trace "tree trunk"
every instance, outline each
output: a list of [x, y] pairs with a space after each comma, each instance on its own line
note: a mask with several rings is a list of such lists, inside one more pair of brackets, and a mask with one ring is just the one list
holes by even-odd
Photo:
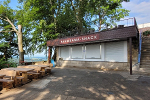
[[18, 42], [19, 56], [19, 63], [24, 62], [24, 57], [23, 44], [22, 40], [23, 40], [22, 30], [22, 26], [20, 25], [18, 25]]
[[80, 19], [79, 24], [79, 34], [81, 34], [79, 35], [84, 34], [83, 29], [82, 21]]

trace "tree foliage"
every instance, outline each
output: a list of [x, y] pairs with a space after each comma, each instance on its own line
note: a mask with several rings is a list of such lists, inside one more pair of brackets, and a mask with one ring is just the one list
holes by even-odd
[[[9, 55], [10, 51], [8, 54], [8, 49], [9, 51], [8, 47], [9, 46], [9, 48], [16, 47], [17, 47], [16, 44], [17, 43], [11, 43], [13, 42], [17, 42], [13, 39], [17, 39], [18, 41], [19, 61], [24, 61], [24, 54], [22, 40], [22, 36], [21, 25], [18, 25], [18, 28], [17, 26], [18, 20], [16, 16], [16, 12], [18, 12], [14, 10], [9, 7], [8, 5], [10, 2], [10, 0], [6, 0], [8, 1], [4, 1], [3, 3], [0, 3], [0, 22], [1, 28], [0, 30], [1, 36], [0, 38], [3, 38], [3, 42], [2, 40], [1, 43], [5, 43], [6, 41], [8, 44], [8, 46], [5, 47], [6, 46], [2, 46], [6, 49], [4, 51], [0, 51], [4, 53], [4, 57], [5, 57], [7, 61], [7, 57], [11, 57], [10, 53]], [[10, 42], [7, 42], [8, 40]], [[14, 48], [13, 52], [15, 50]], [[14, 54], [16, 54], [15, 52]], [[18, 37], [15, 37], [16, 36]]]
[[90, 8], [92, 8], [88, 11], [91, 13], [91, 16], [95, 17], [93, 21], [92, 19], [93, 24], [95, 24], [98, 28], [100, 32], [103, 29], [107, 29], [105, 28], [111, 27], [116, 24], [115, 23], [115, 22], [121, 20], [119, 19], [126, 17], [124, 16], [128, 16], [129, 12], [129, 10], [123, 9], [121, 4], [123, 1], [128, 2], [130, 1], [128, 0], [90, 0], [89, 7]]
[[[8, 19], [14, 22], [15, 23], [16, 21], [14, 19], [14, 12], [8, 5], [8, 4], [10, 1], [8, 0], [6, 2], [5, 0], [3, 4], [4, 5], [0, 4], [0, 41], [1, 39], [0, 44], [0, 54], [1, 52], [0, 56], [1, 60], [3, 57], [6, 61], [9, 58], [13, 57], [11, 56], [16, 56], [18, 55], [17, 51], [18, 53], [18, 49], [17, 40], [15, 36], [15, 32], [13, 30], [12, 32], [12, 27], [8, 21], [6, 21], [8, 17]], [[7, 18], [5, 17], [7, 16]]]
[[[99, 27], [99, 31], [100, 31], [104, 28], [101, 27], [110, 27], [115, 24], [115, 22], [128, 15], [129, 11], [125, 9], [122, 8], [122, 2], [127, 2], [130, 0], [18, 0], [20, 4], [19, 5], [18, 10], [15, 11], [10, 8], [3, 5], [0, 6], [1, 9], [0, 12], [1, 15], [4, 16], [8, 15], [8, 18], [12, 21], [16, 28], [17, 29], [16, 25], [20, 23], [23, 27], [23, 46], [26, 50], [25, 49], [25, 53], [29, 53], [33, 54], [36, 52], [43, 52], [43, 50], [47, 51], [47, 47], [46, 44], [47, 40], [54, 39], [58, 37], [70, 36], [74, 36], [74, 35], [87, 33], [91, 30], [93, 30], [94, 29], [90, 26], [94, 24]], [[12, 25], [10, 25], [7, 21], [3, 28], [3, 31], [11, 31], [12, 29]], [[11, 1], [7, 0], [7, 4]], [[1, 19], [3, 18], [5, 17], [1, 17]]]

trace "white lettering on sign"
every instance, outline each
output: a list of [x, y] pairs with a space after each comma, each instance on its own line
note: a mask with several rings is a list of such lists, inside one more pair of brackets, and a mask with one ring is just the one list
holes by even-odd
[[69, 43], [82, 42], [87, 41], [98, 40], [99, 39], [99, 35], [91, 35], [89, 36], [83, 36], [71, 38], [65, 39], [63, 41], [63, 38], [60, 42], [60, 44], [65, 44]]

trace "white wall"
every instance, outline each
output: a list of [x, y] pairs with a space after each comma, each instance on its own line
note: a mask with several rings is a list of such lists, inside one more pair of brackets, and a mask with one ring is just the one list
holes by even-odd
[[57, 58], [63, 58], [63, 60], [69, 60], [86, 61], [102, 61], [119, 62], [127, 62], [127, 41], [122, 41], [118, 42], [114, 42], [104, 43], [99, 43], [87, 45], [68, 46], [63, 47], [59, 47], [59, 52], [58, 56], [60, 56]]

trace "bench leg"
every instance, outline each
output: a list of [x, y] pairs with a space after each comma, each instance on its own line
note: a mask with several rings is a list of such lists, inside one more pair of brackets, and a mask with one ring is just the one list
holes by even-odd
[[9, 83], [3, 82], [3, 89], [6, 90], [12, 88], [13, 88], [13, 83]]

